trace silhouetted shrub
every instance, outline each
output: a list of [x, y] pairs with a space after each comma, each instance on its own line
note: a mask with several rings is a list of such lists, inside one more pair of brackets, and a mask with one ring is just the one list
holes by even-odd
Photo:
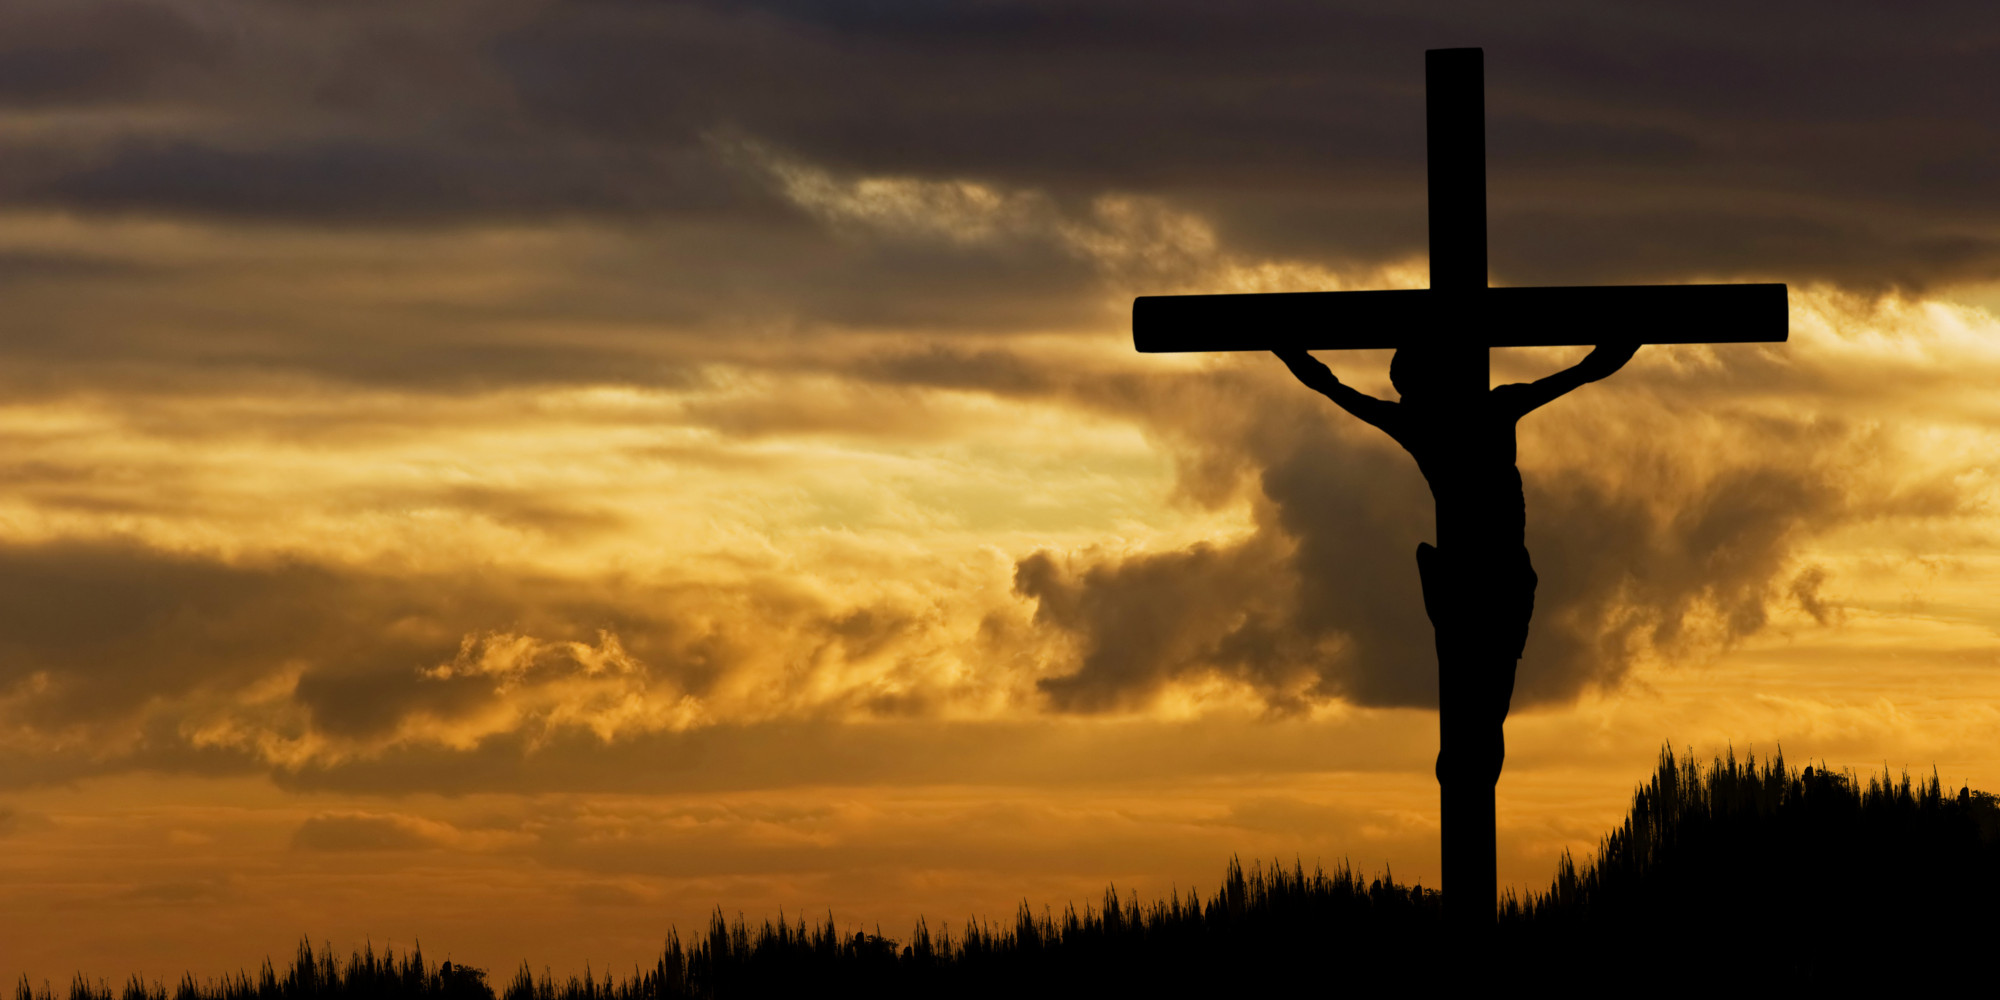
[[[1895, 979], [1907, 973], [1898, 965], [1863, 960], [1883, 946], [1967, 955], [1981, 953], [2000, 923], [2000, 806], [1993, 796], [1966, 788], [1949, 795], [1935, 774], [1925, 783], [1885, 772], [1866, 780], [1821, 766], [1791, 771], [1780, 753], [1759, 765], [1753, 754], [1740, 766], [1732, 751], [1704, 768], [1663, 749], [1654, 777], [1636, 792], [1628, 819], [1603, 839], [1595, 858], [1582, 869], [1565, 853], [1549, 891], [1522, 899], [1506, 894], [1501, 905], [1502, 941], [1525, 955], [1608, 972], [1650, 967], [1655, 981], [1794, 983], [1844, 986]], [[1678, 953], [1669, 963], [1660, 960], [1669, 946]]]

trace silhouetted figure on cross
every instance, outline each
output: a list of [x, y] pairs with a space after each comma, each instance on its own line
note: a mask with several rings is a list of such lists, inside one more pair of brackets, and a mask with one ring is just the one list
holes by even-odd
[[1617, 372], [1640, 346], [1636, 341], [1600, 345], [1580, 363], [1534, 382], [1504, 385], [1467, 394], [1439, 374], [1431, 352], [1400, 348], [1393, 357], [1389, 378], [1402, 399], [1396, 402], [1376, 398], [1342, 383], [1327, 366], [1302, 349], [1274, 351], [1303, 384], [1327, 396], [1350, 414], [1384, 432], [1410, 453], [1428, 482], [1439, 507], [1462, 512], [1460, 520], [1475, 527], [1461, 537], [1457, 554], [1444, 559], [1431, 543], [1419, 543], [1417, 557], [1426, 609], [1441, 643], [1455, 643], [1466, 655], [1457, 659], [1466, 675], [1456, 688], [1466, 696], [1460, 709], [1475, 718], [1479, 741], [1467, 747], [1441, 748], [1436, 767], [1440, 782], [1451, 776], [1490, 783], [1498, 780], [1504, 759], [1503, 724], [1509, 710], [1518, 662], [1528, 635], [1537, 581], [1525, 543], [1525, 495], [1517, 463], [1516, 424], [1526, 414], [1583, 385]]
[[[1788, 335], [1787, 290], [1780, 284], [1554, 287], [1489, 287], [1486, 239], [1483, 54], [1475, 48], [1426, 52], [1426, 140], [1431, 288], [1423, 289], [1138, 297], [1133, 306], [1134, 345], [1141, 352], [1276, 350], [1306, 382], [1400, 442], [1416, 459], [1436, 500], [1436, 544], [1417, 549], [1426, 608], [1434, 626], [1438, 664], [1440, 845], [1448, 921], [1470, 942], [1491, 935], [1496, 905], [1495, 784], [1505, 754], [1501, 730], [1533, 607], [1535, 576], [1523, 544], [1524, 510], [1513, 429], [1521, 416], [1577, 386], [1609, 375], [1630, 358], [1637, 344], [1784, 342]], [[1532, 384], [1490, 387], [1489, 351], [1495, 347], [1595, 345], [1582, 364]], [[1344, 386], [1306, 350], [1395, 349], [1391, 375], [1402, 402], [1378, 401]]]

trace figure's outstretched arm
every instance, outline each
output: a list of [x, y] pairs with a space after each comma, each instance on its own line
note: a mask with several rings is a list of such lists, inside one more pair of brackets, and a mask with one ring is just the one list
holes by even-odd
[[1274, 352], [1303, 384], [1325, 395], [1349, 413], [1399, 440], [1398, 404], [1373, 397], [1345, 385], [1322, 363], [1303, 350]]
[[1510, 406], [1516, 419], [1587, 383], [1600, 380], [1618, 371], [1637, 351], [1640, 342], [1619, 340], [1602, 343], [1576, 365], [1531, 383], [1502, 386], [1493, 390]]

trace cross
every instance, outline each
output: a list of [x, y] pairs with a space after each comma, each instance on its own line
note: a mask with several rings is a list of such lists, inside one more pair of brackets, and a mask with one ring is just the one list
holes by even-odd
[[[1471, 48], [1426, 51], [1430, 289], [1137, 297], [1133, 311], [1134, 346], [1141, 352], [1395, 349], [1420, 352], [1435, 379], [1459, 400], [1483, 399], [1490, 388], [1489, 349], [1499, 347], [1593, 345], [1615, 340], [1657, 344], [1781, 342], [1787, 338], [1787, 291], [1783, 284], [1488, 288], [1487, 277], [1483, 49]], [[1505, 627], [1488, 604], [1441, 597], [1441, 557], [1477, 558], [1491, 516], [1459, 501], [1447, 504], [1433, 479], [1438, 545], [1418, 549], [1427, 607], [1436, 628], [1439, 680], [1441, 850], [1447, 921], [1461, 933], [1483, 938], [1493, 925], [1496, 884], [1494, 806], [1500, 756], [1493, 756], [1489, 778], [1447, 769], [1446, 760], [1500, 734], [1480, 672], [1496, 645], [1478, 634]], [[1448, 458], [1486, 461], [1484, 440], [1447, 443]], [[1499, 696], [1498, 719], [1504, 719], [1507, 695]], [[1515, 613], [1524, 636], [1527, 612]], [[1507, 663], [1507, 691], [1511, 693], [1512, 663]], [[1509, 424], [1507, 464], [1513, 466]]]

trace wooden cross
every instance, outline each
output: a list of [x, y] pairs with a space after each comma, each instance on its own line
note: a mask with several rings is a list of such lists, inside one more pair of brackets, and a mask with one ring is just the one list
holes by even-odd
[[[1132, 310], [1135, 347], [1142, 352], [1241, 351], [1414, 348], [1422, 350], [1453, 391], [1471, 398], [1490, 389], [1489, 349], [1498, 347], [1592, 345], [1613, 340], [1661, 343], [1781, 342], [1787, 338], [1787, 292], [1783, 284], [1488, 288], [1482, 49], [1429, 50], [1426, 55], [1430, 289], [1138, 297]], [[1441, 766], [1441, 849], [1449, 923], [1474, 935], [1492, 926], [1496, 884], [1493, 781], [1450, 779]], [[1469, 712], [1453, 710], [1466, 702], [1465, 650], [1451, 642], [1439, 625], [1440, 747], [1470, 746]], [[1478, 546], [1476, 516], [1438, 506], [1437, 551], [1448, 552]]]

